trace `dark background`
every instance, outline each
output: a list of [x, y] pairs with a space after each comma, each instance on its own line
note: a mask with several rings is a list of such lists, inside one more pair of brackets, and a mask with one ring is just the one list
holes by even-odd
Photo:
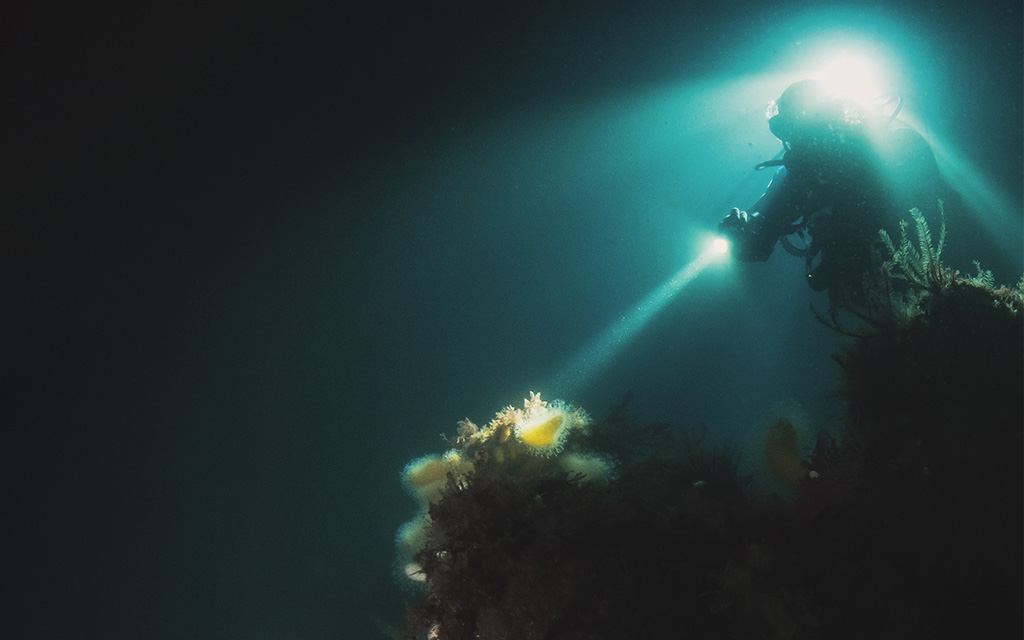
[[[649, 86], [770, 65], [772, 47], [799, 40], [810, 27], [794, 17], [816, 3], [454, 2], [198, 9], [152, 3], [113, 8], [32, 4], [8, 10], [4, 27], [4, 160], [2, 368], [7, 468], [5, 601], [11, 638], [372, 638], [375, 620], [400, 620], [404, 596], [390, 576], [393, 534], [414, 512], [397, 479], [406, 460], [444, 448], [439, 436], [467, 414], [479, 423], [519, 399], [675, 269], [679, 255], [662, 255], [681, 213], [617, 218], [601, 207], [613, 193], [573, 189], [576, 151], [553, 141], [554, 186], [495, 161], [522, 126], [533, 136], [550, 121], [573, 122], [573, 108]], [[783, 259], [733, 277], [737, 295], [723, 295], [724, 277], [694, 287], [691, 304], [671, 306], [610, 372], [574, 397], [597, 416], [632, 387], [645, 419], [708, 424], [714, 432], [736, 436], [770, 400], [797, 395], [827, 427], [837, 414], [830, 397], [834, 337], [814, 325], [798, 261]], [[968, 233], [970, 250], [1006, 284], [1021, 277], [1021, 12], [1019, 2], [981, 4], [940, 1], [844, 4], [864, 21], [906, 22], [908, 46], [925, 44], [934, 57], [919, 64], [933, 85], [911, 90], [924, 119], [1011, 203], [1009, 254]], [[718, 203], [735, 192], [732, 174], [663, 176], [636, 169], [644, 194], [676, 189], [688, 223], [711, 229], [725, 210], [688, 211], [686, 201], [700, 193]], [[715, 165], [719, 139], [677, 150]], [[759, 128], [769, 95], [748, 110]], [[774, 143], [765, 131], [756, 151]]]

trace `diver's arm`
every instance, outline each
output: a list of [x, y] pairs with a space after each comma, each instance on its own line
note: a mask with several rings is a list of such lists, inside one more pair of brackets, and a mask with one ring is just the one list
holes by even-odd
[[719, 232], [727, 236], [733, 244], [734, 255], [741, 261], [754, 262], [768, 260], [779, 238], [788, 233], [793, 222], [800, 216], [792, 204], [793, 183], [785, 167], [781, 167], [777, 172], [766, 191], [748, 212], [734, 208], [719, 225]]
[[767, 220], [760, 212], [755, 210], [750, 213], [734, 208], [719, 225], [719, 232], [729, 238], [732, 244], [732, 251], [736, 258], [742, 261], [749, 262], [766, 261], [770, 256], [780, 235], [772, 232]]

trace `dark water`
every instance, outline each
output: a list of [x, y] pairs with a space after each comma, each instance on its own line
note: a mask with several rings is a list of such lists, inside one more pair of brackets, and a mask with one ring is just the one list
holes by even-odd
[[598, 416], [629, 390], [644, 420], [706, 425], [714, 437], [740, 439], [768, 406], [787, 397], [800, 401], [818, 427], [835, 426], [835, 336], [817, 324], [807, 306], [827, 303], [803, 284], [801, 262], [778, 251], [766, 265], [709, 267], [627, 337], [577, 379], [577, 359], [701, 251], [701, 239], [731, 207], [753, 203], [768, 179], [750, 168], [779, 151], [763, 120], [764, 105], [818, 59], [824, 38], [869, 33], [894, 68], [889, 87], [905, 97], [905, 113], [926, 128], [952, 183], [976, 209], [950, 225], [950, 260], [966, 270], [975, 257], [1003, 283], [1016, 283], [1024, 269], [1021, 221], [1022, 36], [1020, 3], [895, 2], [851, 4], [848, 10], [810, 9], [811, 3], [503, 3], [446, 3], [387, 7], [362, 18], [342, 9], [194, 12], [137, 7], [126, 12], [24, 10], [8, 24], [10, 130], [3, 337], [10, 504], [4, 529], [15, 538], [5, 594], [21, 637], [174, 638], [372, 638], [374, 620], [401, 617], [403, 596], [390, 577], [394, 530], [414, 511], [397, 480], [405, 461], [444, 448], [439, 437], [467, 415], [480, 423], [533, 390], [574, 401]]

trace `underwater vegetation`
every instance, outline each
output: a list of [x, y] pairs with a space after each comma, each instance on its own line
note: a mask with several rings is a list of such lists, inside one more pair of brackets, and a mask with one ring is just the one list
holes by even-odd
[[855, 310], [857, 327], [830, 326], [844, 335], [836, 359], [846, 413], [836, 438], [822, 430], [810, 450], [796, 444], [805, 419], [794, 406], [774, 412], [755, 451], [763, 457], [762, 467], [775, 474], [786, 495], [766, 496], [739, 473], [736, 449], [708, 444], [703, 429], [639, 424], [625, 398], [596, 422], [579, 408], [531, 394], [520, 408], [506, 407], [484, 428], [464, 419], [445, 453], [411, 462], [402, 477], [418, 505], [416, 516], [398, 532], [400, 577], [417, 586], [408, 611], [408, 637], [449, 639], [752, 638], [846, 638], [1001, 637], [1022, 624], [1024, 506], [1024, 293], [1020, 288], [994, 287], [990, 273], [965, 278], [940, 263], [945, 232], [935, 246], [924, 218], [913, 212], [913, 237], [904, 224], [899, 243], [888, 241], [888, 253], [866, 280], [866, 305]]

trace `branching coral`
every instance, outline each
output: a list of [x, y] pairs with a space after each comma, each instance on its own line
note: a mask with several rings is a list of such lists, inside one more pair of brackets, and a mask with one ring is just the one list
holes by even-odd
[[480, 429], [468, 418], [460, 422], [457, 437], [449, 441], [452, 446], [462, 452], [464, 457], [472, 460], [493, 459], [499, 462], [515, 458], [522, 453], [545, 457], [554, 456], [561, 452], [570, 434], [582, 432], [590, 421], [590, 417], [582, 409], [560, 401], [549, 402], [542, 399], [539, 393], [530, 392], [530, 396], [524, 400], [522, 409], [510, 405], [498, 412], [486, 427]]
[[[401, 474], [406, 490], [420, 503], [422, 511], [398, 536], [399, 574], [415, 582], [425, 582], [427, 574], [411, 558], [416, 554], [415, 543], [424, 539], [408, 533], [429, 527], [431, 521], [426, 511], [441, 501], [449, 484], [464, 486], [480, 467], [505, 466], [528, 475], [557, 470], [564, 475], [565, 469], [594, 482], [605, 482], [610, 478], [614, 463], [610, 458], [585, 454], [576, 450], [559, 458], [571, 434], [583, 434], [590, 417], [583, 410], [560, 401], [543, 401], [540, 394], [531, 392], [521, 409], [509, 406], [498, 412], [486, 427], [481, 428], [467, 418], [459, 422], [456, 436], [448, 440], [451, 449], [441, 455], [428, 455], [409, 462]], [[554, 458], [550, 464], [543, 465], [535, 458]]]

